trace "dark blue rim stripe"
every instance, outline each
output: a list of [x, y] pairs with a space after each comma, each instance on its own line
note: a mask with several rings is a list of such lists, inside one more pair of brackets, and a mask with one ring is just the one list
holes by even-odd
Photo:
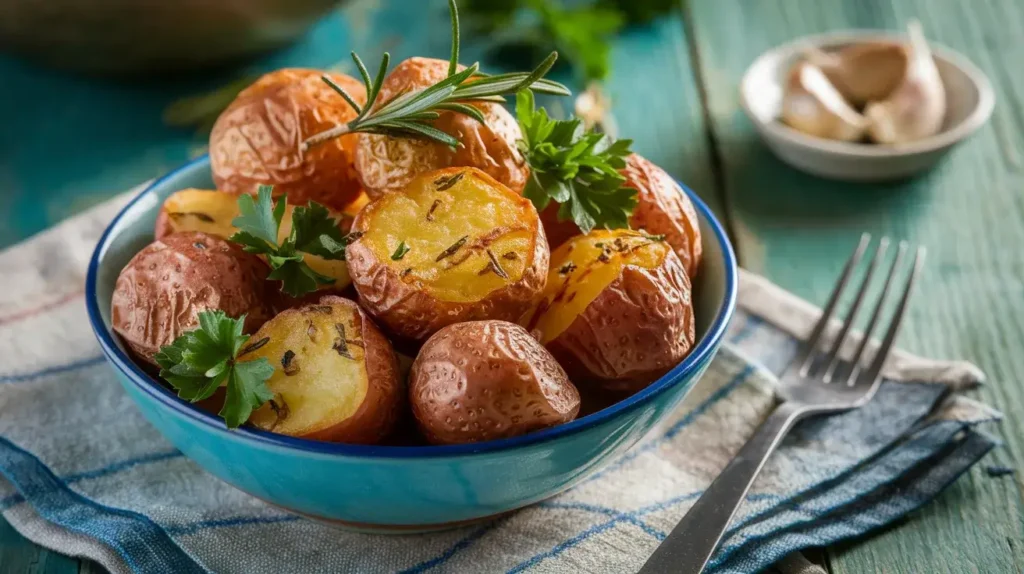
[[473, 444], [417, 447], [350, 445], [294, 438], [246, 427], [229, 432], [217, 416], [195, 408], [149, 377], [121, 350], [101, 316], [97, 299], [98, 270], [120, 222], [142, 199], [153, 194], [170, 179], [193, 172], [209, 170], [209, 156], [204, 155], [157, 180], [127, 204], [106, 229], [91, 258], [86, 281], [86, 302], [91, 325], [104, 353], [114, 366], [142, 391], [180, 417], [192, 419], [217, 433], [229, 433], [246, 441], [287, 448], [293, 448], [331, 455], [380, 458], [426, 458], [459, 456], [517, 448], [533, 445], [579, 432], [616, 418], [621, 414], [640, 407], [667, 390], [681, 384], [692, 384], [692, 378], [701, 367], [709, 361], [720, 344], [736, 305], [738, 274], [735, 255], [724, 229], [701, 199], [685, 185], [679, 184], [709, 227], [723, 254], [725, 279], [724, 301], [706, 334], [684, 360], [663, 377], [640, 392], [610, 407], [568, 423], [517, 437]]
[[0, 436], [0, 471], [32, 506], [41, 518], [74, 532], [96, 539], [116, 551], [133, 571], [142, 573], [155, 572], [174, 572], [184, 574], [202, 574], [207, 572], [176, 544], [165, 531], [145, 516], [137, 513], [102, 505], [72, 491], [36, 457]]
[[104, 357], [100, 355], [76, 361], [68, 364], [49, 367], [31, 372], [18, 374], [0, 375], [0, 384], [11, 384], [27, 382], [52, 375], [60, 374], [100, 364], [104, 362]]

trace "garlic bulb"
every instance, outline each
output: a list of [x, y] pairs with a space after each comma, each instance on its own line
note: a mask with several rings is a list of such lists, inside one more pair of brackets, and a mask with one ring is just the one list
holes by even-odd
[[782, 120], [792, 127], [802, 132], [823, 138], [846, 141], [855, 141], [861, 139], [867, 128], [867, 120], [854, 110], [830, 81], [819, 67], [807, 62], [799, 63], [790, 71], [782, 101]]
[[894, 42], [867, 42], [852, 44], [834, 52], [825, 52], [813, 46], [806, 48], [805, 53], [808, 60], [819, 67], [848, 102], [856, 108], [861, 109], [869, 102], [884, 99], [898, 87], [906, 72], [908, 61], [908, 52], [902, 44]]
[[908, 26], [910, 41], [907, 47], [908, 61], [905, 72], [900, 83], [884, 100], [868, 103], [863, 114], [869, 121], [868, 133], [875, 142], [889, 144], [906, 143], [934, 135], [941, 129], [946, 110], [945, 91], [930, 50], [925, 39], [919, 22], [913, 20]]

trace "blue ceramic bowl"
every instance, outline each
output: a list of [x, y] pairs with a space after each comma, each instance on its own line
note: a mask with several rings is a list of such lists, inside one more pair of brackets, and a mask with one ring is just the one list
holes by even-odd
[[251, 428], [228, 431], [221, 419], [186, 403], [135, 365], [111, 330], [110, 313], [111, 294], [119, 272], [136, 252], [152, 241], [154, 222], [164, 198], [186, 187], [213, 189], [208, 158], [203, 157], [160, 179], [134, 199], [110, 224], [94, 252], [87, 278], [87, 306], [94, 331], [120, 382], [145, 416], [175, 446], [209, 472], [249, 494], [286, 509], [313, 518], [367, 530], [382, 531], [416, 531], [446, 527], [495, 516], [545, 499], [573, 486], [628, 449], [679, 404], [716, 355], [735, 305], [737, 286], [736, 260], [723, 228], [697, 196], [686, 189], [699, 214], [703, 243], [703, 263], [694, 288], [698, 344], [683, 362], [641, 392], [610, 407], [571, 422], [523, 436], [476, 444], [441, 446], [366, 446], [326, 443], [283, 436]]

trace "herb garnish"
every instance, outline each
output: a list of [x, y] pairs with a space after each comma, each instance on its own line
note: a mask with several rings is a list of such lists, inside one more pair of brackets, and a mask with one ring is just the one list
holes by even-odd
[[639, 231], [641, 236], [651, 241], [658, 242], [663, 242], [667, 239], [665, 234], [657, 234], [655, 235], [649, 234], [642, 230]]
[[247, 421], [254, 410], [272, 398], [273, 394], [266, 385], [266, 381], [273, 375], [274, 369], [266, 358], [243, 361], [239, 360], [244, 354], [265, 345], [269, 338], [263, 339], [243, 349], [250, 336], [243, 334], [244, 316], [234, 319], [219, 311], [202, 311], [198, 315], [199, 327], [181, 335], [154, 355], [154, 359], [161, 368], [160, 375], [178, 392], [178, 396], [193, 403], [209, 398], [221, 386], [226, 386], [226, 398], [220, 413], [228, 428], [236, 428]]
[[466, 172], [462, 171], [450, 176], [444, 176], [440, 177], [433, 182], [435, 186], [435, 191], [444, 191], [450, 189], [464, 177], [465, 173]]
[[410, 249], [404, 241], [400, 241], [400, 242], [396, 249], [391, 256], [391, 259], [395, 261], [401, 260], [410, 250]]
[[340, 323], [336, 323], [335, 328], [338, 334], [332, 347], [337, 353], [343, 357], [353, 360], [355, 359], [348, 348], [348, 342], [346, 337], [346, 333], [344, 325]]
[[622, 139], [614, 141], [606, 135], [585, 131], [581, 119], [551, 120], [544, 108], [535, 109], [533, 93], [527, 89], [517, 93], [516, 114], [524, 136], [517, 145], [531, 167], [531, 174], [523, 193], [540, 212], [552, 201], [560, 204], [557, 215], [559, 221], [572, 220], [586, 234], [596, 227], [612, 228], [628, 228], [628, 220], [637, 203], [637, 190], [624, 186], [626, 179], [617, 171], [625, 167], [625, 157], [630, 154], [631, 140]]
[[477, 274], [480, 275], [484, 275], [492, 271], [499, 277], [508, 281], [509, 276], [505, 270], [501, 266], [494, 254], [490, 249], [486, 249], [486, 254], [488, 255], [489, 261], [487, 265]]
[[519, 72], [491, 75], [480, 72], [477, 62], [457, 73], [459, 49], [459, 19], [455, 0], [449, 0], [452, 28], [452, 47], [448, 73], [446, 78], [424, 89], [408, 92], [375, 106], [375, 101], [387, 75], [390, 57], [385, 51], [375, 79], [371, 78], [364, 63], [354, 51], [351, 55], [365, 85], [367, 97], [365, 106], [358, 104], [345, 90], [326, 75], [322, 76], [323, 81], [343, 97], [358, 114], [353, 120], [315, 135], [304, 142], [305, 148], [349, 133], [360, 132], [433, 140], [455, 148], [460, 142], [454, 137], [436, 128], [431, 124], [445, 111], [463, 114], [483, 123], [485, 119], [481, 111], [467, 102], [502, 102], [502, 95], [510, 95], [527, 88], [555, 95], [572, 95], [568, 88], [558, 83], [542, 79], [557, 60], [557, 52], [552, 52], [531, 72]]
[[435, 262], [439, 262], [448, 257], [454, 254], [465, 244], [468, 239], [468, 234], [467, 236], [463, 236], [459, 239], [452, 245], [447, 248], [443, 251], [436, 257]]
[[292, 216], [292, 228], [289, 237], [279, 244], [278, 235], [281, 222], [286, 206], [286, 196], [282, 196], [276, 203], [272, 200], [272, 186], [259, 186], [257, 200], [247, 194], [239, 195], [238, 204], [241, 215], [232, 220], [232, 224], [241, 230], [230, 237], [231, 241], [238, 243], [248, 252], [265, 255], [272, 270], [267, 279], [282, 281], [282, 291], [294, 297], [315, 291], [318, 285], [334, 283], [334, 279], [316, 272], [309, 267], [304, 260], [304, 254], [312, 254], [326, 259], [343, 260], [345, 244], [350, 240], [343, 236], [336, 221], [322, 205], [311, 201], [307, 206], [295, 207]]
[[574, 263], [570, 261], [563, 265], [559, 270], [559, 274], [567, 274], [572, 272], [577, 267]]
[[433, 214], [436, 209], [441, 205], [442, 201], [439, 199], [435, 199], [429, 209], [426, 215], [426, 221], [433, 221]]
[[294, 360], [295, 356], [295, 352], [291, 350], [286, 350], [281, 360], [281, 364], [286, 376], [292, 376], [298, 373], [300, 369], [298, 365]]
[[215, 219], [211, 216], [202, 212], [167, 212], [169, 217], [175, 220], [185, 217], [194, 217], [205, 223], [214, 223]]

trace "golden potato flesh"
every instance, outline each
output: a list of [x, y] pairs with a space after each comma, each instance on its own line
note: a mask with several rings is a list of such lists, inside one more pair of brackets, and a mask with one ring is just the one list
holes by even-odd
[[637, 391], [668, 371], [687, 355], [694, 342], [694, 321], [689, 278], [668, 242], [640, 233], [627, 230], [596, 230], [586, 235], [574, 237], [554, 252], [544, 297], [528, 321], [528, 327], [552, 353], [577, 385], [590, 384], [612, 391]]
[[[420, 173], [446, 167], [477, 167], [516, 192], [521, 192], [530, 172], [515, 144], [522, 136], [516, 119], [499, 103], [471, 103], [482, 112], [487, 121], [483, 124], [461, 113], [445, 112], [432, 124], [437, 128], [457, 138], [461, 145], [455, 150], [444, 144], [431, 141], [371, 134], [359, 134], [355, 150], [355, 166], [361, 183], [371, 197], [401, 190]], [[448, 71], [449, 61], [429, 58], [413, 57], [402, 62], [387, 76], [374, 105], [381, 106], [403, 92], [421, 90], [445, 78]]]
[[[664, 235], [666, 240], [673, 249], [691, 278], [695, 277], [703, 253], [698, 218], [693, 204], [674, 178], [653, 163], [637, 154], [632, 154], [626, 158], [626, 167], [619, 172], [627, 179], [623, 185], [637, 190], [637, 204], [629, 221], [630, 228], [657, 235]], [[540, 214], [552, 251], [570, 238], [580, 235], [580, 230], [571, 220], [557, 221], [558, 204], [551, 204]]]
[[340, 95], [322, 81], [321, 76], [327, 74], [362, 105], [366, 98], [364, 84], [346, 75], [311, 69], [289, 68], [268, 73], [242, 92], [218, 118], [211, 132], [209, 148], [212, 174], [217, 189], [234, 194], [255, 193], [260, 184], [273, 185], [275, 197], [286, 193], [290, 203], [300, 205], [312, 200], [339, 211], [359, 195], [360, 188], [353, 164], [356, 139], [354, 133], [305, 149], [302, 144], [307, 138], [354, 119], [356, 113]]
[[390, 344], [373, 323], [354, 302], [338, 297], [327, 296], [316, 304], [284, 311], [265, 324], [250, 340], [249, 345], [256, 348], [245, 358], [266, 358], [276, 369], [267, 384], [275, 397], [253, 413], [249, 422], [262, 429], [281, 434], [318, 440], [366, 444], [377, 443], [390, 433], [400, 415], [405, 399], [404, 388], [400, 381], [397, 360]]
[[180, 335], [198, 327], [198, 313], [205, 311], [220, 310], [232, 317], [246, 316], [245, 325], [247, 333], [257, 329], [271, 316], [270, 285], [266, 280], [270, 268], [256, 256], [243, 251], [240, 246], [218, 237], [200, 232], [182, 232], [166, 236], [145, 247], [132, 258], [118, 276], [111, 301], [111, 322], [114, 330], [137, 356], [154, 365], [153, 356], [163, 346], [171, 344]]
[[[228, 238], [239, 230], [231, 222], [240, 215], [236, 196], [212, 190], [186, 189], [175, 193], [167, 198], [157, 219], [155, 233], [157, 240], [171, 233], [186, 231], [199, 231], [224, 238]], [[328, 260], [312, 254], [304, 254], [304, 261], [316, 272], [335, 279], [335, 283], [321, 286], [321, 290], [334, 289], [342, 289], [351, 284], [345, 260]], [[292, 216], [295, 206], [288, 205], [283, 216], [278, 237], [279, 242], [283, 242], [291, 233], [292, 225]], [[331, 212], [337, 221], [342, 232], [347, 233], [351, 225], [352, 217], [346, 213]], [[361, 208], [364, 202], [358, 201], [346, 207], [350, 212], [357, 206]]]
[[485, 319], [516, 320], [539, 299], [545, 281], [549, 255], [543, 231], [532, 203], [480, 171], [472, 168], [452, 168], [422, 174], [399, 193], [388, 194], [368, 204], [357, 216], [352, 231], [359, 237], [347, 246], [346, 257], [354, 285], [365, 308], [395, 335], [421, 341], [444, 326], [461, 321]]
[[520, 435], [573, 420], [580, 408], [580, 395], [553, 357], [522, 326], [502, 321], [473, 321], [448, 326], [434, 334], [423, 346], [413, 364], [409, 379], [409, 400], [419, 428], [429, 441], [436, 444], [452, 444], [478, 442]]

